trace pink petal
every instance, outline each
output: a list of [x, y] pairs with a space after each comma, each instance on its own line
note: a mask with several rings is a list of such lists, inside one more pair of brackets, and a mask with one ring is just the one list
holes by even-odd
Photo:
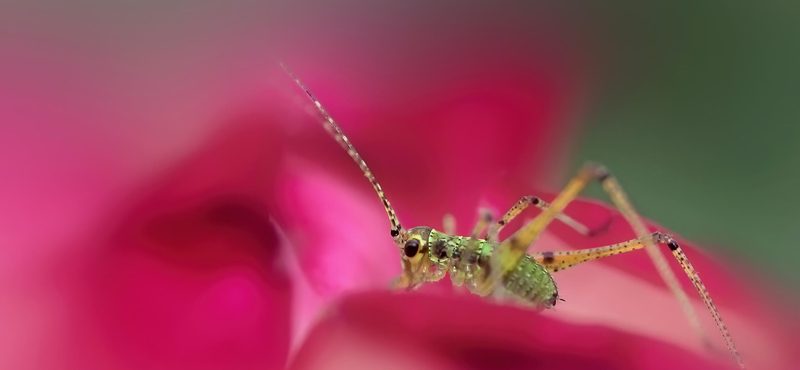
[[384, 293], [372, 293], [351, 296], [339, 303], [319, 326], [314, 329], [290, 369], [369, 369], [373, 368], [458, 369], [642, 369], [665, 368], [688, 369], [724, 369], [733, 367], [717, 363], [670, 344], [602, 327], [567, 324], [526, 310], [507, 306], [487, 304], [473, 297], [441, 297]]
[[[28, 340], [11, 359], [14, 368], [44, 368], [153, 369], [282, 368], [289, 350], [290, 280], [281, 262], [284, 247], [271, 223], [263, 189], [271, 171], [270, 161], [273, 144], [265, 130], [251, 124], [271, 117], [255, 112], [230, 121], [230, 129], [219, 134], [204, 150], [158, 178], [120, 206], [90, 233], [61, 247], [58, 266], [22, 282], [19, 291], [12, 295], [5, 310], [20, 313], [25, 306], [34, 308], [21, 319], [28, 325], [14, 324], [11, 330]], [[34, 348], [48, 348], [47, 356], [36, 356]], [[41, 333], [33, 337], [28, 331]]]

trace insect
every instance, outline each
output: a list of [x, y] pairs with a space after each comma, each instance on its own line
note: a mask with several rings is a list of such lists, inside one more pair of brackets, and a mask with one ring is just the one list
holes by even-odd
[[[553, 308], [560, 299], [557, 286], [552, 274], [584, 262], [642, 249], [648, 252], [662, 277], [678, 300], [691, 324], [704, 341], [704, 336], [686, 295], [656, 245], [665, 245], [685, 272], [712, 316], [729, 350], [741, 369], [746, 369], [731, 336], [701, 279], [676, 241], [669, 235], [648, 230], [618, 182], [603, 166], [593, 163], [585, 164], [550, 205], [534, 195], [522, 197], [498, 222], [493, 222], [492, 214], [486, 210], [481, 211], [479, 219], [469, 237], [455, 235], [455, 222], [451, 216], [445, 216], [443, 232], [423, 225], [405, 230], [372, 172], [352, 144], [322, 105], [294, 74], [281, 64], [288, 74], [308, 96], [324, 118], [323, 125], [360, 168], [382, 202], [390, 223], [390, 234], [400, 251], [402, 272], [392, 283], [393, 288], [415, 289], [424, 283], [441, 280], [449, 272], [451, 281], [458, 286], [464, 285], [473, 293], [481, 296], [500, 295], [514, 299], [540, 309]], [[562, 212], [570, 202], [576, 198], [588, 184], [595, 181], [599, 182], [614, 204], [636, 233], [638, 238], [616, 244], [591, 249], [544, 252], [528, 254], [527, 249], [553, 220], [559, 220], [583, 235], [591, 235], [593, 231]], [[510, 221], [531, 205], [540, 209], [541, 213], [505, 240], [498, 240], [498, 234]]]

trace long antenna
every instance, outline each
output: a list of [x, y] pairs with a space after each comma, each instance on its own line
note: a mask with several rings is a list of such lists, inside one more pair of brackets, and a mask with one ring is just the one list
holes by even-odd
[[323, 123], [324, 127], [357, 164], [370, 182], [381, 200], [383, 204], [391, 225], [391, 236], [397, 241], [403, 240], [404, 232], [397, 216], [385, 195], [380, 185], [377, 181], [365, 162], [358, 153], [349, 140], [322, 105], [294, 74], [281, 62], [281, 66], [297, 84], [309, 97], [326, 120]]

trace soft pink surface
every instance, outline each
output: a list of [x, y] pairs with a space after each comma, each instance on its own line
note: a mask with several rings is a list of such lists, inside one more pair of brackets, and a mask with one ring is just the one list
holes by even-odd
[[[583, 46], [563, 19], [542, 9], [535, 17], [509, 8], [505, 14], [484, 14], [480, 8], [469, 10], [468, 23], [448, 20], [451, 9], [432, 10], [427, 19], [403, 6], [344, 14], [333, 5], [275, 11], [217, 4], [203, 6], [188, 16], [179, 6], [161, 7], [152, 12], [98, 6], [86, 14], [4, 21], [3, 26], [18, 31], [14, 52], [0, 60], [2, 133], [0, 139], [2, 258], [0, 262], [0, 369], [281, 369], [288, 363], [295, 368], [546, 368], [723, 368], [731, 364], [704, 310], [695, 303], [719, 354], [702, 349], [643, 252], [570, 269], [556, 276], [565, 302], [545, 314], [491, 304], [453, 291], [446, 279], [411, 295], [385, 293], [389, 281], [399, 273], [399, 257], [380, 204], [359, 171], [305, 110], [311, 106], [271, 58], [276, 56], [292, 67], [340, 122], [383, 185], [406, 227], [424, 224], [437, 227], [446, 211], [458, 217], [460, 233], [468, 233], [479, 205], [503, 212], [523, 195], [547, 196], [557, 189], [592, 78], [592, 61], [581, 57]], [[711, 256], [683, 243], [724, 315], [745, 359], [755, 369], [789, 369], [799, 361], [790, 335], [799, 331], [785, 302], [742, 264]], [[592, 202], [578, 202], [566, 211], [593, 227], [615, 216], [609, 232], [592, 239], [581, 238], [556, 222], [534, 249], [594, 247], [634, 237], [616, 213]], [[389, 19], [398, 24], [368, 35], [355, 25]], [[285, 15], [302, 13], [302, 22]]]
[[[453, 368], [534, 368], [541, 367], [582, 368], [589, 364], [602, 368], [727, 368], [731, 364], [704, 309], [694, 302], [719, 353], [708, 352], [698, 342], [642, 252], [581, 266], [555, 275], [566, 301], [542, 315], [524, 309], [494, 305], [464, 294], [454, 294], [447, 280], [424, 287], [416, 295], [381, 293], [399, 270], [399, 254], [388, 235], [388, 224], [378, 201], [356, 169], [327, 136], [318, 134], [315, 119], [302, 116], [297, 121], [311, 126], [298, 136], [279, 137], [272, 114], [255, 112], [236, 117], [208, 143], [128, 197], [80, 238], [52, 242], [60, 253], [31, 258], [26, 270], [4, 284], [8, 290], [4, 313], [5, 340], [13, 349], [4, 359], [15, 368], [281, 368], [288, 360], [297, 368], [371, 367], [375, 365]], [[732, 268], [684, 243], [725, 317], [746, 361], [754, 368], [789, 369], [796, 359], [788, 337], [795, 328], [777, 295], [756, 285], [747, 268]], [[478, 203], [502, 211], [522, 194], [537, 194], [515, 178], [525, 177], [509, 168], [505, 180], [487, 186], [480, 181], [464, 181], [453, 187], [389, 176], [384, 185], [408, 227], [423, 222], [438, 227], [436, 208], [452, 206], [463, 231], [470, 229]], [[585, 239], [556, 223], [533, 248], [539, 250], [597, 246], [631, 238], [631, 232], [615, 212], [594, 202], [578, 201], [568, 211], [590, 226], [612, 221], [608, 233]], [[367, 147], [364, 151], [375, 164], [392, 160], [393, 153]], [[426, 188], [441, 196], [441, 204], [414, 201]], [[414, 167], [420, 171], [449, 173], [436, 162], [424, 161]], [[442, 150], [461, 147], [461, 142], [442, 142]], [[287, 144], [304, 139], [308, 146], [296, 147]], [[315, 162], [308, 157], [329, 151]]]

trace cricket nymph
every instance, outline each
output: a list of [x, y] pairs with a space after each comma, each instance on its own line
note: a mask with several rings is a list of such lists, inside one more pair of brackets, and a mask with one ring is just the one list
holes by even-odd
[[[523, 196], [499, 221], [494, 222], [491, 212], [484, 210], [470, 237], [455, 236], [455, 219], [445, 215], [443, 233], [423, 226], [405, 230], [375, 176], [352, 144], [322, 105], [287, 68], [288, 73], [311, 100], [324, 118], [322, 124], [335, 140], [357, 165], [374, 189], [386, 212], [390, 226], [390, 235], [400, 250], [403, 272], [392, 284], [393, 288], [415, 289], [426, 282], [442, 280], [449, 270], [452, 282], [457, 286], [464, 285], [473, 293], [482, 296], [498, 293], [511, 297], [541, 309], [553, 307], [559, 299], [558, 290], [551, 274], [582, 263], [646, 248], [658, 271], [682, 307], [685, 314], [703, 342], [706, 340], [688, 298], [661, 253], [656, 249], [658, 245], [665, 245], [692, 283], [714, 320], [731, 354], [742, 370], [745, 366], [731, 336], [699, 275], [674, 239], [662, 232], [651, 232], [641, 219], [616, 179], [602, 166], [590, 162], [583, 166], [550, 205], [534, 195]], [[550, 251], [527, 254], [527, 250], [552, 221], [558, 220], [581, 235], [591, 237], [604, 229], [591, 229], [563, 212], [590, 182], [599, 182], [638, 237], [621, 243], [592, 248], [561, 251]], [[530, 205], [542, 211], [505, 240], [498, 241], [500, 231]]]
[[[449, 270], [451, 280], [455, 286], [466, 285], [471, 292], [483, 296], [491, 294], [498, 290], [503, 294], [539, 308], [549, 308], [554, 307], [558, 299], [557, 287], [551, 275], [545, 267], [527, 255], [520, 259], [510, 273], [499, 275], [499, 266], [493, 263], [492, 254], [500, 243], [480, 239], [447, 234], [428, 227], [417, 227], [408, 230], [406, 239], [402, 246], [403, 264], [404, 273], [393, 285], [414, 289], [426, 282], [441, 280]], [[500, 285], [492, 282], [498, 278], [502, 281]]]

